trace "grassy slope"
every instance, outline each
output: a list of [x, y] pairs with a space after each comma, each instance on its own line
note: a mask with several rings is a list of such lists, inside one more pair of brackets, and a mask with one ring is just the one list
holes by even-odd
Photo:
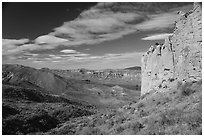
[[149, 135], [160, 134], [202, 134], [202, 95], [201, 81], [196, 83], [187, 83], [183, 85], [179, 85], [177, 90], [173, 90], [165, 93], [150, 93], [143, 96], [136, 103], [132, 103], [116, 110], [101, 113], [80, 119], [76, 119], [71, 121], [68, 121], [57, 128], [51, 130], [46, 134], [145, 134]]

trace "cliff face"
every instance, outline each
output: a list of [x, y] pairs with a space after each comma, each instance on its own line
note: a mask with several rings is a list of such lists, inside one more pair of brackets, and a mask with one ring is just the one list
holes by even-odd
[[176, 23], [176, 27], [175, 27], [173, 35], [168, 37], [165, 41], [164, 45], [159, 45], [150, 47], [150, 48], [142, 58], [142, 81], [141, 94], [145, 94], [151, 90], [164, 91], [170, 90], [168, 89], [173, 88], [177, 85], [178, 81], [182, 82], [189, 81], [197, 81], [202, 79], [202, 7], [201, 3], [194, 3], [194, 9], [185, 14], [181, 15], [180, 19]]

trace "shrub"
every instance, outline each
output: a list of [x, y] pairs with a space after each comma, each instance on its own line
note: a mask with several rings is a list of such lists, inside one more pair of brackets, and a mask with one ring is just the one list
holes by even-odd
[[123, 116], [119, 116], [116, 121], [117, 124], [121, 124], [125, 122], [126, 118]]
[[102, 132], [101, 131], [99, 128], [86, 127], [85, 126], [79, 134], [86, 135], [102, 135], [106, 133]]
[[145, 107], [145, 104], [142, 102], [141, 101], [138, 105], [137, 109], [139, 110], [144, 107]]
[[139, 112], [139, 116], [142, 117], [148, 116], [150, 114], [146, 111], [142, 110]]
[[182, 84], [182, 82], [178, 82], [177, 87], [179, 91], [180, 96], [185, 96], [183, 97], [188, 96], [194, 93], [199, 90], [201, 90], [199, 88], [201, 87], [202, 83], [201, 79], [200, 81], [196, 82], [186, 82]]
[[18, 134], [26, 134], [36, 132], [45, 132], [51, 129], [56, 127], [59, 122], [58, 120], [53, 117], [52, 117], [46, 112], [42, 110], [36, 110], [32, 113], [18, 114], [14, 116], [12, 116], [8, 118], [3, 120], [3, 134], [11, 135]]
[[132, 129], [134, 132], [134, 134], [138, 133], [143, 127], [144, 129], [144, 125], [139, 122], [136, 122], [132, 124]]
[[30, 117], [28, 117], [30, 118], [26, 120], [26, 126], [30, 127], [27, 132], [32, 132], [41, 131], [45, 132], [57, 126], [58, 123], [59, 125], [59, 121], [53, 117], [52, 118], [49, 114], [48, 116], [48, 113], [42, 111], [37, 114], [35, 114]]
[[182, 115], [183, 113], [184, 115], [183, 110], [181, 110], [177, 108], [173, 109], [166, 110], [165, 112], [164, 112], [160, 114], [161, 120], [160, 119], [160, 124], [164, 126], [168, 126], [173, 125], [179, 122], [180, 122]]
[[4, 120], [3, 119], [2, 134], [5, 135], [14, 135], [18, 132], [20, 134], [22, 134], [22, 132], [24, 121], [19, 118], [20, 117], [14, 116], [8, 119]]
[[115, 134], [118, 134], [124, 131], [126, 129], [122, 126], [120, 125], [116, 128], [116, 132], [118, 132]]
[[187, 88], [183, 88], [181, 91], [181, 95], [185, 96], [189, 96], [191, 94], [195, 92], [196, 91], [190, 88], [191, 87], [186, 87]]
[[3, 105], [2, 108], [2, 114], [3, 118], [5, 118], [11, 115], [19, 114], [19, 111], [12, 107], [8, 105]]

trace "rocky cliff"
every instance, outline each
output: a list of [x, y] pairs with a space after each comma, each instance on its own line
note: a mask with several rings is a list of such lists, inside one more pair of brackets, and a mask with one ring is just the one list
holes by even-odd
[[202, 79], [202, 3], [194, 3], [194, 9], [184, 14], [180, 13], [181, 17], [176, 23], [173, 35], [168, 37], [163, 45], [151, 46], [149, 50], [143, 55], [142, 60], [142, 81], [141, 94], [144, 94], [152, 90], [162, 91], [166, 91], [176, 86], [178, 82], [193, 81], [197, 81]]

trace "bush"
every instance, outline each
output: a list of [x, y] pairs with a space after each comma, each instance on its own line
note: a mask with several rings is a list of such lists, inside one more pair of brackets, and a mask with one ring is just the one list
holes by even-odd
[[5, 118], [11, 115], [14, 115], [19, 114], [19, 111], [12, 107], [8, 105], [3, 105], [2, 108], [2, 114], [3, 118]]
[[30, 114], [28, 113], [22, 114], [18, 114], [14, 116], [12, 116], [8, 118], [3, 120], [3, 134], [9, 135], [20, 134], [25, 134], [37, 132], [45, 132], [51, 129], [56, 127], [59, 122], [58, 120], [53, 117], [52, 117], [45, 111], [41, 110], [37, 110]]
[[123, 116], [119, 116], [116, 120], [117, 125], [118, 124], [121, 124], [125, 122], [126, 118]]
[[24, 121], [20, 119], [18, 118], [20, 117], [14, 116], [8, 119], [4, 120], [3, 119], [2, 134], [5, 135], [14, 135], [18, 132], [19, 134], [23, 134], [23, 129]]
[[150, 114], [146, 111], [142, 110], [139, 112], [139, 116], [141, 117], [145, 117], [149, 115]]
[[186, 97], [184, 96], [188, 96], [194, 93], [199, 90], [201, 90], [199, 88], [201, 87], [202, 83], [201, 79], [200, 81], [196, 82], [189, 82], [181, 83], [183, 82], [178, 82], [177, 87], [179, 91], [179, 93], [180, 95]]
[[28, 117], [30, 118], [26, 120], [26, 126], [28, 126], [29, 127], [27, 132], [35, 132], [40, 131], [45, 132], [51, 129], [56, 127], [57, 125], [58, 123], [59, 125], [59, 121], [53, 117], [52, 118], [49, 114], [48, 116], [48, 113], [44, 111], [41, 111], [36, 114], [30, 116], [32, 117]]
[[141, 102], [140, 102], [137, 107], [138, 111], [139, 110], [144, 107], [145, 107], [145, 104]]
[[99, 129], [100, 128], [94, 127], [96, 128], [88, 127], [84, 127], [80, 133], [78, 134], [87, 135], [101, 135], [106, 134]]
[[116, 129], [116, 134], [118, 134], [124, 131], [125, 129], [123, 126], [119, 125]]
[[144, 125], [139, 122], [136, 122], [132, 124], [132, 127], [131, 127], [134, 132], [134, 134], [138, 133], [143, 127], [144, 129]]

